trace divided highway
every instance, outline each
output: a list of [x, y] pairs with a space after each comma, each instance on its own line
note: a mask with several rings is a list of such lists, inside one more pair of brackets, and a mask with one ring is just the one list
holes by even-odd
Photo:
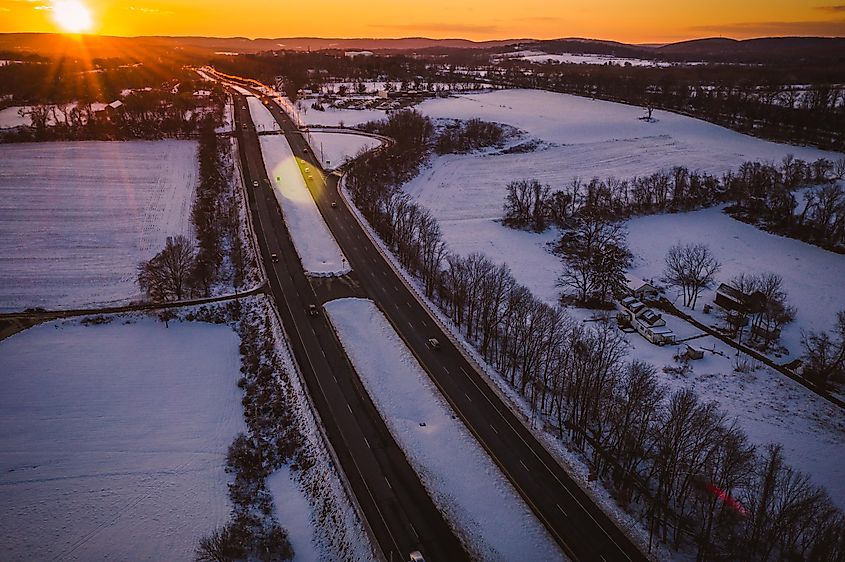
[[[292, 346], [294, 355], [333, 448], [372, 533], [387, 561], [407, 560], [410, 552], [420, 550], [431, 560], [468, 560], [469, 556], [430, 499], [416, 474], [393, 439], [350, 364], [325, 315], [308, 315], [308, 305], [323, 303], [305, 275], [276, 201], [271, 191], [257, 136], [244, 97], [234, 92], [236, 125], [239, 136], [240, 157], [247, 187], [249, 204], [260, 247], [261, 256], [267, 270], [269, 286]], [[336, 290], [355, 289], [353, 280], [335, 281], [339, 284]], [[278, 262], [271, 261], [271, 253], [277, 253]], [[259, 182], [259, 188], [251, 187], [254, 180]], [[323, 285], [332, 281], [320, 278]]]
[[[465, 424], [491, 456], [570, 559], [614, 561], [648, 559], [579, 486], [490, 387], [484, 378], [455, 346], [380, 253], [349, 209], [343, 204], [337, 189], [338, 176], [318, 174], [307, 184], [328, 226], [353, 268], [353, 273], [339, 280], [314, 279], [297, 284], [296, 299], [301, 303], [310, 298], [317, 304], [342, 296], [366, 296], [377, 303]], [[296, 156], [308, 162], [317, 170], [321, 168], [294, 123], [272, 99], [254, 90], [256, 96], [265, 101], [287, 137]], [[244, 143], [250, 177], [262, 177], [259, 197], [263, 215], [270, 213], [269, 189], [263, 169], [256, 170], [257, 136], [248, 133]], [[378, 418], [356, 376], [342, 357], [336, 357], [335, 363], [344, 363], [343, 367], [354, 380], [343, 379], [343, 387], [355, 389], [355, 402], [366, 402], [369, 415]], [[325, 334], [322, 316], [318, 321], [299, 314], [289, 313], [294, 317], [284, 323], [292, 339], [302, 327], [320, 325], [320, 333]], [[278, 238], [285, 227], [267, 215], [255, 224], [262, 233], [260, 237]], [[293, 270], [302, 271], [291, 246], [283, 250], [287, 263], [283, 268], [286, 276], [295, 277]], [[425, 550], [427, 560], [444, 561], [466, 557], [465, 553]], [[441, 341], [441, 348], [435, 352], [425, 344], [431, 336]], [[323, 386], [317, 389], [317, 394], [334, 391], [323, 378]], [[236, 94], [239, 120], [249, 119], [241, 113], [242, 98]], [[280, 308], [286, 308], [284, 297], [276, 296]], [[383, 429], [383, 422], [379, 419], [370, 422]], [[262, 252], [267, 264], [266, 245], [263, 241]], [[276, 283], [271, 274], [271, 285], [277, 295]], [[239, 81], [240, 86], [250, 88], [250, 82]], [[352, 482], [359, 475], [346, 473]], [[437, 538], [435, 544], [448, 543], [445, 539]], [[426, 511], [431, 517], [427, 496]], [[433, 522], [431, 532], [439, 529]], [[396, 445], [390, 440], [391, 453]], [[418, 491], [408, 490], [415, 498]], [[411, 484], [420, 484], [414, 477]]]

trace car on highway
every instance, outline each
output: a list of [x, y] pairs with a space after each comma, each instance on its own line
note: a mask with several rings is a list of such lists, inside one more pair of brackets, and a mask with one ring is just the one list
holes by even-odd
[[245, 130], [248, 128], [246, 123], [243, 123], [242, 125], [242, 129]]
[[276, 253], [271, 253], [271, 260], [273, 263], [277, 263], [279, 261], [278, 256]]
[[252, 184], [254, 188], [258, 188], [259, 186], [259, 182], [258, 180], [254, 180]]
[[305, 153], [305, 154], [309, 153], [309, 149], [306, 147], [304, 148], [303, 149], [303, 153]]
[[410, 553], [409, 558], [409, 562], [425, 562], [425, 561], [422, 555], [419, 551], [414, 551]]
[[317, 306], [313, 304], [309, 304], [307, 309], [310, 316], [317, 316], [319, 313]]
[[435, 338], [429, 338], [427, 341], [427, 345], [433, 350], [438, 351], [441, 347], [440, 342]]
[[337, 202], [336, 201], [332, 201], [331, 203], [331, 207], [334, 208], [338, 207], [337, 206]]

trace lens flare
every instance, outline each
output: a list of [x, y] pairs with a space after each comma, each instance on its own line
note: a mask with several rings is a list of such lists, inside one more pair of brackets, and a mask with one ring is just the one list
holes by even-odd
[[90, 10], [84, 3], [78, 0], [56, 0], [52, 4], [53, 19], [61, 28], [70, 33], [83, 33], [90, 30], [93, 24]]

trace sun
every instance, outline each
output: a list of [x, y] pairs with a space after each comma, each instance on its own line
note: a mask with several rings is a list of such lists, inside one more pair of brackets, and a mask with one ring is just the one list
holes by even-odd
[[84, 3], [79, 0], [57, 0], [52, 3], [54, 21], [63, 29], [67, 32], [72, 33], [83, 33], [91, 30], [93, 23], [90, 10]]

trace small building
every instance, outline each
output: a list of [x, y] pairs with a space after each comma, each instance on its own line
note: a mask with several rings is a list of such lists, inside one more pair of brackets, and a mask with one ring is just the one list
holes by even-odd
[[699, 360], [703, 359], [704, 355], [704, 350], [700, 349], [687, 344], [684, 346], [684, 350], [681, 354], [681, 356], [687, 359], [692, 360]]
[[637, 277], [627, 274], [626, 275], [626, 284], [625, 289], [628, 293], [633, 295], [640, 299], [657, 299], [659, 291], [653, 284]]
[[675, 337], [671, 329], [666, 328], [666, 323], [662, 316], [632, 296], [628, 296], [619, 301], [618, 306], [620, 310], [620, 324], [631, 326], [647, 340], [657, 345], [662, 345], [674, 342]]
[[724, 310], [730, 312], [745, 312], [746, 308], [744, 303], [746, 296], [744, 293], [733, 287], [722, 282], [717, 289], [713, 304], [715, 304]]
[[641, 321], [650, 327], [660, 327], [666, 325], [666, 321], [661, 317], [663, 316], [652, 309], [648, 308], [639, 313], [638, 317]]
[[714, 303], [727, 312], [744, 314], [756, 312], [762, 309], [765, 303], [765, 296], [759, 291], [748, 294], [722, 282], [717, 289]]

